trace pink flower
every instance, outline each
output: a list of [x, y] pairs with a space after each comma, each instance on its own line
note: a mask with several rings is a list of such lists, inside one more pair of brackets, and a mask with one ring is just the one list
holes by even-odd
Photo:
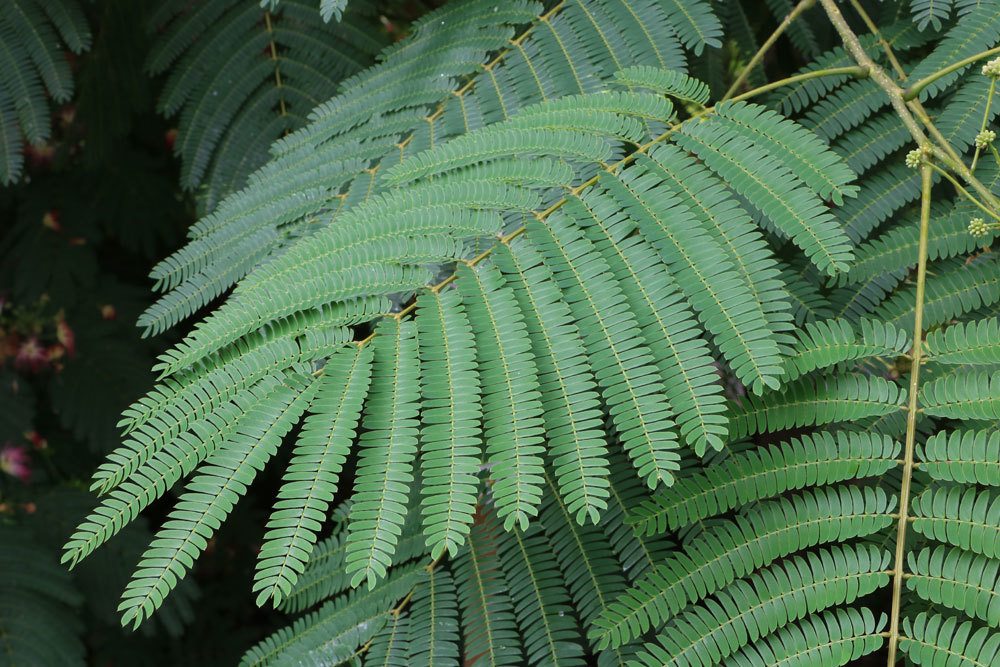
[[26, 448], [22, 446], [18, 446], [7, 444], [0, 451], [0, 469], [26, 483], [30, 480], [32, 472], [30, 465], [30, 459]]
[[17, 368], [31, 372], [36, 372], [40, 370], [48, 364], [48, 352], [40, 343], [36, 337], [32, 336], [20, 344], [17, 351], [14, 364]]

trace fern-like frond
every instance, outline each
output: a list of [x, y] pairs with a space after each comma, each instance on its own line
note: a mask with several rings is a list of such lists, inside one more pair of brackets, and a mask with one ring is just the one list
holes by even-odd
[[934, 613], [922, 612], [914, 618], [903, 618], [903, 635], [900, 639], [899, 649], [914, 663], [920, 665], [933, 665], [946, 663], [956, 656], [961, 656], [961, 661], [974, 666], [995, 664], [1000, 658], [1000, 635], [988, 628], [983, 627], [977, 628], [971, 621], [960, 622], [958, 618]]
[[469, 300], [467, 311], [476, 339], [483, 389], [483, 437], [486, 443], [487, 460], [492, 466], [491, 473], [496, 481], [492, 489], [498, 517], [503, 520], [505, 529], [516, 526], [525, 531], [531, 517], [536, 517], [541, 500], [543, 436], [543, 413], [536, 367], [530, 353], [530, 344], [515, 294], [505, 284], [499, 271], [491, 265], [476, 270], [462, 266], [459, 273], [460, 287]]
[[[478, 660], [494, 664], [625, 663], [638, 649], [599, 633], [580, 638], [576, 627], [606, 623], [630, 585], [663, 601], [672, 615], [783, 557], [826, 543], [871, 535], [889, 523], [894, 498], [864, 482], [896, 465], [891, 423], [873, 426], [871, 433], [796, 433], [799, 439], [757, 451], [746, 443], [720, 451], [745, 435], [897, 414], [904, 392], [884, 378], [839, 373], [838, 365], [904, 352], [905, 336], [846, 316], [836, 324], [816, 324], [797, 342], [792, 294], [811, 282], [814, 301], [827, 299], [819, 275], [843, 272], [852, 258], [852, 234], [835, 210], [857, 192], [853, 172], [815, 133], [762, 107], [739, 102], [706, 107], [708, 86], [666, 66], [683, 67], [682, 41], [694, 51], [716, 38], [710, 3], [661, 3], [654, 0], [569, 0], [537, 18], [535, 5], [465, 0], [412, 24], [412, 36], [387, 49], [379, 64], [344, 81], [341, 94], [316, 108], [306, 124], [274, 144], [273, 159], [191, 230], [191, 244], [153, 272], [165, 294], [142, 323], [159, 332], [233, 287], [226, 301], [159, 359], [160, 385], [125, 413], [129, 442], [101, 470], [96, 483], [109, 497], [67, 547], [67, 559], [83, 557], [188, 473], [196, 474], [127, 593], [126, 618], [139, 621], [155, 609], [175, 578], [183, 575], [285, 433], [307, 413], [265, 535], [255, 585], [259, 598], [297, 611], [334, 597], [325, 607], [255, 649], [247, 663], [335, 662], [362, 656], [380, 662]], [[739, 483], [715, 506], [675, 521], [676, 537], [634, 533], [625, 520], [631, 509], [705, 464], [727, 470]], [[206, 49], [208, 32], [192, 23], [165, 35], [164, 62]], [[348, 511], [340, 509], [333, 537], [317, 541], [344, 469], [356, 464]], [[719, 556], [711, 567], [684, 574], [673, 593], [653, 593], [648, 582], [675, 576], [664, 563], [690, 564], [698, 550]], [[835, 621], [800, 618], [779, 632], [807, 632], [798, 655], [813, 656], [811, 642]], [[247, 32], [256, 6], [185, 8], [203, 24], [237, 11]], [[244, 76], [293, 63], [264, 56]], [[287, 20], [306, 0], [284, 0], [276, 7]], [[230, 58], [248, 54], [257, 42], [236, 40]], [[852, 299], [812, 309], [816, 321]], [[782, 387], [790, 358], [797, 359], [794, 384]], [[699, 484], [722, 488], [726, 481], [699, 476]], [[424, 554], [434, 561], [411, 578]], [[280, 20], [264, 23], [277, 40]], [[273, 416], [262, 433], [257, 413]], [[779, 480], [781, 466], [801, 473]]]
[[0, 185], [8, 185], [20, 180], [23, 168], [23, 138], [33, 145], [42, 145], [50, 136], [48, 97], [56, 102], [65, 103], [72, 99], [74, 84], [69, 63], [63, 51], [64, 46], [77, 55], [89, 48], [91, 37], [84, 12], [75, 0], [10, 0], [0, 12], [0, 130]]
[[[296, 145], [248, 177], [246, 188], [220, 202], [214, 211], [190, 228], [192, 242], [155, 267], [152, 274], [159, 286], [173, 290], [147, 311], [141, 325], [154, 332], [176, 323], [234, 284], [257, 263], [286, 244], [291, 232], [301, 233], [303, 225], [340, 209], [347, 199], [339, 193], [347, 187], [353, 201], [370, 193], [363, 185], [374, 177], [364, 169], [370, 161], [399, 154], [399, 134], [416, 131], [426, 120], [423, 104], [438, 104], [449, 98], [455, 87], [451, 76], [461, 77], [477, 69], [488, 51], [502, 48], [510, 37], [512, 25], [537, 20], [537, 6], [529, 2], [508, 3], [503, 10], [486, 0], [453, 4], [434, 13], [440, 18], [417, 22], [413, 36], [389, 50], [378, 65], [352, 79], [336, 102], [351, 99], [348, 109], [332, 102], [318, 109], [309, 128], [294, 132], [278, 145]], [[435, 121], [435, 137], [454, 133], [450, 114]]]
[[673, 487], [659, 490], [648, 500], [632, 510], [628, 521], [641, 533], [651, 535], [677, 530], [743, 506], [753, 501], [770, 498], [789, 491], [867, 477], [878, 477], [894, 467], [899, 445], [886, 436], [875, 436], [866, 433], [820, 432], [784, 443], [737, 454], [702, 473], [680, 479]]
[[307, 407], [315, 390], [315, 382], [289, 373], [283, 382], [241, 428], [207, 459], [199, 474], [195, 476], [144, 554], [124, 594], [120, 608], [123, 626], [132, 623], [136, 627], [158, 607], [169, 592], [193, 565], [195, 559], [207, 546], [208, 540], [230, 512], [256, 475], [276, 451], [283, 438]]
[[669, 147], [656, 147], [649, 155], [638, 158], [636, 164], [623, 171], [618, 179], [606, 178], [601, 181], [608, 193], [636, 222], [642, 235], [660, 253], [705, 326], [715, 337], [715, 343], [727, 358], [738, 377], [759, 393], [765, 386], [776, 387], [781, 373], [778, 348], [764, 315], [762, 306], [754, 300], [746, 284], [729, 263], [721, 260], [727, 253], [711, 234], [706, 234], [697, 215], [672, 193], [669, 179], [662, 174], [676, 152]]
[[708, 86], [701, 81], [676, 70], [669, 70], [648, 66], [635, 66], [626, 68], [615, 73], [615, 80], [625, 86], [643, 88], [681, 100], [691, 102], [703, 106], [709, 101], [710, 93]]
[[908, 554], [908, 570], [911, 574], [907, 580], [907, 587], [925, 600], [935, 605], [942, 605], [986, 622], [993, 628], [1000, 627], [1000, 562], [957, 548], [945, 546], [936, 546]]
[[555, 557], [540, 528], [536, 526], [524, 534], [516, 530], [505, 533], [499, 540], [498, 550], [528, 663], [532, 665], [584, 665], [583, 648], [569, 601], [569, 595], [563, 584]]
[[410, 617], [392, 614], [383, 629], [370, 640], [364, 662], [367, 667], [407, 667], [411, 664], [409, 660], [409, 651], [412, 632], [410, 626]]
[[[894, 225], [883, 234], [860, 245], [856, 251], [857, 258], [848, 273], [840, 276], [842, 281], [854, 284], [863, 283], [885, 274], [910, 268], [916, 264], [915, 256], [918, 246], [918, 227], [905, 218], [898, 224]], [[968, 221], [974, 214], [972, 206], [962, 202], [946, 210], [936, 207], [931, 210], [936, 222], [928, 232], [928, 258], [933, 260], [967, 255], [975, 250], [978, 241], [968, 233]], [[996, 234], [990, 230], [983, 241], [990, 242]]]
[[821, 292], [821, 286], [816, 280], [816, 275], [811, 266], [800, 263], [795, 266], [788, 264], [780, 264], [779, 268], [782, 285], [792, 306], [793, 322], [799, 326], [803, 324], [833, 318], [831, 299]]
[[477, 658], [490, 665], [523, 665], [522, 647], [515, 621], [514, 609], [509, 590], [505, 585], [498, 555], [498, 528], [490, 516], [481, 516], [471, 531], [468, 549], [463, 552], [455, 564], [455, 581], [462, 613], [462, 631], [466, 654]]
[[[608, 539], [596, 526], [577, 524], [565, 503], [555, 494], [556, 488], [547, 473], [546, 478], [550, 491], [541, 512], [542, 525], [549, 540], [582, 627], [589, 627], [607, 608], [614, 598], [626, 590], [627, 583], [622, 566], [615, 557], [613, 548]], [[622, 651], [618, 649], [607, 649], [599, 653], [598, 660], [600, 664], [623, 664]], [[593, 650], [598, 648], [588, 636], [588, 642]]]
[[[831, 92], [851, 80], [849, 74], [810, 78], [784, 86], [769, 97], [769, 105], [787, 116], [797, 113], [820, 100]], [[809, 64], [799, 70], [796, 74], [804, 74], [820, 70], [853, 65], [853, 60], [843, 47], [837, 46], [812, 59]], [[900, 46], [895, 39], [899, 24], [891, 24], [884, 32], [887, 41], [894, 49]], [[869, 51], [875, 40], [872, 36], [862, 35], [863, 44]]]
[[749, 287], [761, 309], [782, 354], [790, 342], [789, 333], [793, 328], [792, 299], [785, 281], [781, 277], [781, 270], [760, 229], [732, 191], [718, 175], [712, 173], [696, 160], [669, 146], [657, 148], [659, 156], [657, 174], [669, 182], [673, 191], [700, 222], [702, 229], [715, 237], [745, 284]]
[[947, 139], [957, 150], [964, 151], [973, 145], [985, 118], [987, 128], [993, 123], [1000, 110], [991, 105], [987, 110], [990, 88], [990, 80], [979, 72], [964, 75], [957, 90], [950, 96], [940, 112], [940, 130]]
[[280, 376], [269, 376], [214, 412], [208, 417], [194, 423], [190, 432], [179, 438], [175, 445], [156, 453], [119, 487], [111, 490], [96, 509], [89, 514], [70, 537], [64, 548], [63, 561], [72, 564], [87, 556], [118, 532], [152, 502], [163, 495], [176, 483], [225, 444], [247, 432], [256, 432], [260, 414], [267, 411], [279, 397]]
[[873, 82], [866, 80], [852, 80], [832, 92], [810, 108], [800, 121], [804, 125], [829, 142], [834, 141], [849, 131], [860, 126], [871, 116], [887, 107], [889, 103], [882, 90]]
[[836, 216], [845, 228], [845, 232], [856, 244], [869, 237], [870, 233], [919, 197], [920, 190], [917, 175], [903, 164], [895, 163], [867, 174], [856, 198], [848, 202], [836, 211]]
[[[816, 34], [816, 30], [811, 21], [808, 12], [798, 20], [790, 22], [786, 28], [786, 34], [797, 50], [811, 58], [820, 55], [821, 49], [819, 40]], [[765, 0], [765, 4], [775, 21], [783, 21], [793, 10], [795, 6], [792, 0]]]
[[857, 374], [843, 374], [826, 378], [805, 377], [789, 385], [780, 392], [763, 396], [743, 398], [744, 405], [734, 409], [731, 419], [730, 430], [732, 439], [756, 433], [765, 433], [804, 426], [826, 424], [888, 414], [900, 410], [906, 399], [906, 392], [895, 384], [880, 377]]
[[985, 372], [958, 373], [930, 381], [922, 389], [921, 405], [927, 415], [957, 419], [1000, 419], [1000, 370], [991, 375]]
[[191, 432], [200, 424], [202, 432], [198, 435], [204, 440], [206, 428], [215, 429], [218, 422], [216, 413], [223, 409], [227, 400], [236, 400], [255, 384], [278, 375], [281, 371], [325, 357], [349, 339], [350, 329], [342, 325], [356, 319], [358, 314], [385, 305], [385, 300], [363, 300], [340, 307], [328, 307], [297, 314], [264, 331], [251, 334], [225, 350], [214, 365], [196, 369], [163, 382], [125, 411], [119, 425], [125, 427], [128, 436], [122, 446], [112, 452], [95, 473], [92, 488], [105, 492], [116, 486], [162, 451], [168, 452], [178, 444], [184, 447], [185, 431]]
[[989, 491], [954, 486], [930, 489], [915, 498], [913, 504], [913, 530], [930, 538], [991, 558], [1000, 557], [1000, 499]]
[[421, 396], [421, 459], [424, 530], [433, 559], [446, 551], [454, 558], [469, 531], [475, 510], [479, 481], [478, 474], [482, 459], [478, 422], [481, 416], [480, 390], [473, 330], [457, 292], [451, 290], [443, 292], [431, 292], [418, 299], [417, 324], [419, 335]]
[[611, 505], [602, 518], [602, 527], [607, 539], [626, 573], [629, 582], [633, 583], [666, 558], [675, 546], [670, 537], [659, 535], [643, 535], [628, 522], [629, 512], [650, 499], [649, 490], [632, 474], [626, 459], [620, 455], [613, 458], [612, 467]]
[[345, 563], [346, 571], [352, 575], [352, 587], [366, 581], [370, 590], [385, 575], [391, 564], [403, 523], [407, 514], [407, 502], [413, 480], [413, 464], [417, 453], [418, 415], [420, 391], [416, 330], [414, 322], [397, 322], [389, 317], [381, 323], [374, 344], [371, 385], [364, 405], [363, 432], [359, 440], [360, 453], [355, 481], [355, 493], [349, 520]]
[[701, 54], [703, 47], [708, 46], [716, 48], [721, 47], [722, 26], [713, 12], [712, 5], [704, 0], [669, 0], [663, 4], [663, 10], [670, 19], [683, 43], [697, 55]]
[[432, 570], [427, 576], [427, 583], [417, 589], [413, 596], [411, 612], [411, 638], [407, 654], [408, 665], [424, 666], [441, 665], [459, 665], [459, 621], [458, 616], [459, 606], [455, 584], [451, 574], [447, 571]]
[[248, 2], [235, 5], [225, 0], [212, 0], [193, 10], [183, 8], [172, 17], [158, 17], [163, 23], [153, 27], [163, 33], [153, 46], [147, 68], [154, 74], [169, 72], [159, 104], [162, 114], [180, 117], [175, 151], [182, 157], [181, 184], [190, 189], [206, 184], [204, 208], [211, 211], [223, 196], [242, 187], [248, 175], [266, 161], [270, 144], [285, 133], [302, 127], [308, 111], [334, 94], [341, 81], [370, 65], [384, 41], [378, 36], [376, 19], [364, 3], [354, 3], [337, 23], [326, 24], [306, 0], [284, 0], [277, 9], [265, 10]]
[[738, 647], [770, 635], [781, 628], [828, 608], [853, 602], [886, 585], [888, 580], [889, 553], [870, 545], [856, 545], [847, 547], [834, 546], [780, 562], [745, 579], [737, 580], [703, 605], [689, 609], [672, 621], [653, 643], [647, 643], [639, 657], [641, 663], [651, 665], [675, 665], [679, 667], [711, 667], [726, 662]]
[[897, 270], [889, 273], [876, 276], [869, 282], [848, 286], [833, 290], [829, 294], [829, 307], [833, 316], [843, 318], [858, 324], [862, 319], [871, 319], [871, 314], [878, 310], [883, 301], [898, 287], [905, 277], [904, 271]]
[[[956, 25], [940, 40], [931, 53], [916, 66], [910, 74], [911, 80], [917, 81], [949, 64], [960, 61], [994, 45], [1000, 40], [1000, 3], [987, 1], [978, 4], [975, 8], [961, 17]], [[960, 77], [966, 67], [945, 74], [931, 82], [920, 92], [919, 99], [925, 101], [943, 91]]]
[[868, 357], [895, 357], [905, 354], [909, 349], [911, 344], [906, 333], [876, 320], [862, 319], [857, 331], [847, 320], [832, 319], [808, 324], [798, 332], [798, 340], [792, 355], [788, 358], [787, 375], [789, 382], [819, 369], [824, 369]]
[[607, 446], [595, 382], [589, 364], [583, 362], [586, 356], [583, 340], [551, 272], [533, 246], [520, 239], [495, 251], [494, 260], [503, 273], [517, 300], [536, 361], [543, 408], [547, 449], [560, 484], [560, 492], [579, 522], [589, 519], [594, 523], [607, 506], [608, 488]]
[[725, 102], [715, 107], [712, 117], [726, 121], [720, 124], [762, 145], [772, 155], [778, 158], [789, 172], [797, 176], [823, 199], [830, 200], [839, 205], [843, 203], [843, 198], [856, 196], [859, 187], [850, 183], [857, 177], [823, 141], [800, 125], [762, 106], [743, 102]]
[[[281, 604], [281, 610], [290, 613], [296, 613], [312, 607], [321, 602], [333, 598], [349, 589], [351, 576], [345, 570], [347, 526], [350, 508], [346, 504], [337, 508], [333, 514], [340, 516], [331, 536], [323, 540], [316, 545], [303, 572], [298, 578], [290, 593]], [[394, 559], [398, 564], [427, 556], [424, 539], [419, 530], [419, 523], [411, 520], [405, 523], [397, 544]]]
[[647, 347], [630, 333], [638, 327], [618, 286], [614, 282], [610, 268], [574, 222], [591, 216], [582, 203], [571, 204], [568, 212], [558, 211], [547, 219], [544, 225], [536, 221], [529, 221], [527, 235], [544, 256], [583, 332], [593, 371], [609, 408], [618, 433], [638, 472], [651, 487], [660, 482], [670, 482], [679, 458], [672, 414], [662, 397], [663, 389]]
[[835, 666], [846, 665], [876, 651], [884, 645], [884, 638], [881, 633], [886, 624], [887, 616], [882, 613], [877, 619], [869, 608], [840, 608], [807, 617], [803, 622], [789, 627], [750, 646], [743, 648], [734, 658], [737, 663], [760, 667], [775, 665], [792, 665], [803, 667], [816, 664]]
[[894, 500], [878, 489], [845, 486], [829, 489], [816, 489], [791, 498], [775, 500], [755, 506], [738, 522], [725, 520], [708, 528], [616, 600], [594, 622], [590, 635], [601, 647], [622, 645], [640, 636], [652, 628], [659, 628], [691, 603], [761, 566], [809, 546], [846, 540], [870, 534], [889, 525]]
[[276, 607], [291, 591], [309, 559], [329, 507], [337, 491], [340, 473], [350, 449], [356, 431], [363, 400], [370, 384], [372, 348], [338, 352], [328, 361], [323, 378], [319, 380], [315, 398], [308, 409], [309, 413], [299, 435], [264, 537], [265, 541], [259, 553], [255, 575], [254, 591], [258, 591], [258, 606], [270, 598]]
[[318, 664], [336, 664], [349, 661], [357, 650], [385, 627], [392, 616], [391, 610], [394, 604], [405, 597], [427, 578], [426, 572], [420, 567], [412, 565], [397, 569], [370, 589], [355, 590], [329, 601], [319, 609], [299, 618], [291, 625], [281, 629], [251, 648], [240, 661], [240, 667], [265, 667], [273, 665]]
[[37, 543], [27, 529], [4, 524], [0, 529], [0, 606], [0, 644], [3, 648], [1, 661], [6, 665], [52, 665], [85, 666], [86, 649], [81, 637], [83, 626], [75, 611], [83, 601], [69, 574], [56, 563], [49, 551]]
[[911, 138], [906, 128], [900, 123], [894, 113], [886, 111], [878, 114], [858, 128], [843, 135], [831, 146], [832, 150], [847, 162], [848, 166], [857, 174], [863, 174], [909, 142]]
[[956, 430], [949, 432], [941, 432], [929, 438], [919, 451], [920, 467], [934, 479], [969, 484], [977, 484], [985, 486], [1000, 486], [1000, 433], [995, 430]]
[[[848, 264], [853, 258], [849, 241], [843, 231], [823, 205], [819, 197], [804, 186], [797, 175], [787, 170], [773, 154], [709, 115], [703, 121], [686, 124], [675, 139], [680, 146], [695, 153], [711, 168], [716, 171], [779, 229], [799, 246], [820, 270], [832, 275], [848, 268]], [[769, 175], [765, 182], [764, 172]]]
[[926, 343], [928, 352], [935, 362], [950, 364], [993, 364], [1000, 363], [1000, 319], [993, 318], [962, 323], [933, 332], [928, 337]]
[[[609, 198], [591, 195], [583, 197], [582, 201], [591, 215], [586, 220], [585, 233], [607, 262], [618, 282], [649, 348], [660, 373], [668, 403], [679, 417], [681, 435], [700, 455], [709, 447], [720, 450], [725, 433], [721, 416], [722, 402], [718, 384], [712, 382], [715, 375], [715, 363], [706, 346], [691, 342], [700, 332], [692, 323], [692, 313], [685, 305], [682, 291], [652, 245], [638, 235], [629, 235], [635, 225], [629, 217], [604, 214], [610, 211]], [[680, 273], [685, 279], [691, 274], [682, 263]], [[682, 253], [676, 252], [672, 256], [676, 258]]]

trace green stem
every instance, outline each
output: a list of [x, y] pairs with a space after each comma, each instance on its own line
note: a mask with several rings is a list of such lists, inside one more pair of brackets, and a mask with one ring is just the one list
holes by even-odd
[[[981, 134], [985, 131], [989, 118], [993, 96], [995, 91], [996, 83], [996, 79], [991, 78], [985, 109], [979, 132]], [[981, 152], [980, 148], [977, 144], [970, 168], [970, 172], [974, 172]]]
[[869, 68], [861, 66], [846, 66], [812, 71], [782, 79], [759, 87], [732, 98], [731, 101], [741, 101], [786, 86], [812, 79], [826, 76], [845, 75], [863, 79], [869, 77]]
[[931, 164], [931, 168], [935, 171], [940, 174], [952, 184], [958, 192], [985, 213], [995, 219], [1000, 220], [1000, 216], [985, 206], [970, 193], [949, 173], [936, 165]]
[[893, 51], [889, 43], [861, 4], [858, 0], [851, 0], [851, 4], [855, 11], [860, 17], [865, 24], [871, 34], [877, 38], [879, 44], [898, 77], [900, 81], [905, 81], [907, 76], [905, 71]]
[[1000, 203], [996, 199], [991, 191], [974, 176], [958, 154], [943, 135], [932, 122], [928, 114], [919, 101], [914, 100], [906, 103], [907, 107], [911, 109], [924, 125], [931, 136], [937, 143], [933, 148], [934, 156], [944, 164], [958, 174], [978, 193], [982, 200], [995, 210], [1000, 210]]
[[284, 95], [282, 92], [283, 84], [282, 78], [278, 61], [278, 56], [274, 36], [271, 13], [267, 11], [264, 12], [265, 28], [269, 38], [269, 51], [271, 60], [274, 62], [274, 74], [275, 86], [279, 93], [280, 115], [284, 116], [287, 115], [287, 110]]
[[821, 0], [822, 5], [829, 19], [843, 42], [846, 49], [858, 64], [868, 68], [870, 76], [875, 83], [886, 92], [892, 106], [917, 143], [923, 145], [927, 144], [927, 139], [918, 123], [902, 98], [902, 89], [871, 57], [861, 44], [857, 36], [850, 27], [837, 4], [836, 0]]
[[931, 165], [925, 161], [921, 168], [921, 207], [915, 308], [911, 374], [909, 385], [909, 396], [900, 499], [900, 507], [895, 551], [891, 614], [888, 641], [888, 667], [895, 667], [898, 642], [902, 592], [904, 584], [904, 576], [909, 500], [913, 467], [918, 406], [919, 376], [922, 353], [922, 323], [927, 267], [927, 254], [931, 196]]
[[[931, 148], [935, 157], [961, 176], [993, 209], [1000, 210], [1000, 204], [993, 195], [991, 191], [975, 178], [947, 140], [934, 125], [919, 101], [905, 101], [903, 97], [904, 90], [870, 57], [849, 25], [838, 7], [836, 0], [820, 0], [825, 11], [848, 51], [859, 65], [867, 67], [871, 78], [887, 95], [894, 110], [917, 144]], [[930, 143], [921, 126], [921, 122], [926, 127], [928, 132], [937, 144]]]
[[737, 78], [719, 101], [724, 101], [730, 98], [743, 85], [750, 74], [763, 59], [766, 54], [795, 19], [805, 11], [813, 6], [815, 0], [801, 0], [783, 20], [742, 70]]
[[921, 79], [906, 89], [903, 94], [903, 98], [907, 101], [915, 99], [920, 93], [925, 88], [936, 80], [973, 63], [995, 54], [1000, 54], [1000, 47], [997, 47], [981, 52], [945, 67]]

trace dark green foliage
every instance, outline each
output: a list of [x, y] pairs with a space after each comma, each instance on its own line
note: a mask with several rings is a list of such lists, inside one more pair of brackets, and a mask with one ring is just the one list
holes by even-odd
[[244, 186], [247, 176], [265, 162], [269, 145], [284, 134], [302, 127], [311, 109], [335, 94], [340, 82], [370, 64], [385, 42], [376, 30], [377, 24], [371, 7], [363, 2], [353, 3], [341, 17], [343, 6], [337, 9], [337, 22], [327, 23], [333, 10], [325, 7], [323, 19], [309, 0], [285, 0], [265, 11], [251, 2], [214, 0], [158, 13], [149, 29], [158, 33], [146, 67], [154, 76], [169, 72], [158, 105], [160, 112], [179, 119], [175, 151], [182, 159], [181, 184], [188, 189], [204, 186], [202, 208], [210, 212], [225, 195]]
[[0, 12], [0, 129], [0, 186], [17, 182], [22, 175], [24, 142], [41, 147], [51, 136], [47, 96], [57, 103], [67, 103], [73, 96], [74, 83], [69, 65], [61, 52], [64, 46], [77, 55], [90, 47], [91, 35], [83, 10], [77, 0], [10, 0]]
[[28, 533], [4, 526], [0, 531], [0, 543], [4, 544], [0, 556], [0, 634], [3, 638], [4, 664], [49, 664], [84, 665], [84, 647], [81, 640], [82, 623], [75, 615], [75, 608], [81, 605], [82, 597], [74, 588], [69, 574], [55, 563], [48, 551], [35, 544]]

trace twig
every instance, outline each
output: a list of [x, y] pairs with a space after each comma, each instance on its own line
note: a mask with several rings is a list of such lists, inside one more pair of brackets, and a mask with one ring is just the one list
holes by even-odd
[[864, 49], [858, 38], [847, 23], [835, 1], [836, 0], [820, 0], [822, 5], [848, 51], [858, 64], [868, 68], [870, 78], [889, 95], [890, 102], [902, 121], [918, 144], [923, 145], [928, 143], [926, 136], [911, 112], [907, 107], [902, 97], [902, 90], [868, 54]]
[[[886, 92], [893, 108], [918, 145], [930, 148], [936, 158], [955, 172], [979, 194], [982, 200], [995, 209], [1000, 210], [1000, 205], [990, 190], [975, 178], [947, 140], [934, 125], [923, 107], [915, 100], [908, 103], [903, 99], [903, 90], [865, 51], [858, 38], [847, 23], [835, 0], [820, 0], [830, 20], [848, 51], [858, 64], [868, 68], [870, 77]], [[925, 126], [937, 144], [930, 142], [921, 125]]]
[[974, 204], [982, 211], [988, 215], [1000, 221], [1000, 215], [999, 215], [985, 206], [978, 200], [974, 197], [949, 173], [936, 165], [932, 164], [931, 166], [933, 170], [940, 174], [953, 185], [957, 192]]
[[1000, 47], [997, 47], [981, 52], [945, 67], [921, 79], [906, 89], [903, 94], [903, 98], [907, 101], [915, 99], [926, 87], [938, 79], [943, 77], [971, 64], [995, 54], [1000, 54]]
[[928, 252], [927, 253], [931, 197], [931, 164], [925, 160], [921, 168], [921, 210], [919, 235], [918, 264], [912, 357], [913, 361], [910, 375], [907, 422], [904, 451], [903, 466], [895, 554], [887, 666], [895, 667], [898, 641], [902, 591], [904, 584], [905, 551], [910, 490], [914, 460], [914, 450], [918, 409], [919, 376], [922, 354], [922, 323]]
[[730, 98], [745, 82], [753, 70], [763, 59], [766, 54], [795, 19], [814, 5], [815, 0], [801, 0], [782, 21], [749, 61], [723, 96], [720, 101], [724, 101]]
[[825, 76], [846, 75], [861, 79], [867, 78], [869, 74], [868, 68], [863, 66], [847, 66], [843, 67], [832, 68], [807, 72], [764, 85], [732, 98], [731, 101], [740, 101], [786, 86], [808, 80]]
[[879, 44], [897, 75], [900, 81], [906, 81], [907, 75], [893, 51], [889, 43], [861, 4], [858, 0], [850, 0], [853, 8], [865, 24], [871, 34], [877, 37]]
[[274, 73], [275, 85], [279, 93], [280, 114], [283, 116], [287, 115], [286, 103], [282, 91], [283, 85], [278, 58], [272, 23], [271, 13], [265, 10], [264, 15], [265, 27], [269, 37], [269, 43], [270, 57], [274, 64]]
[[987, 95], [987, 99], [984, 112], [976, 142], [976, 147], [972, 162], [969, 170], [974, 173], [976, 167], [982, 150], [979, 144], [979, 137], [986, 129], [989, 119], [990, 112], [996, 85], [996, 78], [990, 77], [990, 84]]

